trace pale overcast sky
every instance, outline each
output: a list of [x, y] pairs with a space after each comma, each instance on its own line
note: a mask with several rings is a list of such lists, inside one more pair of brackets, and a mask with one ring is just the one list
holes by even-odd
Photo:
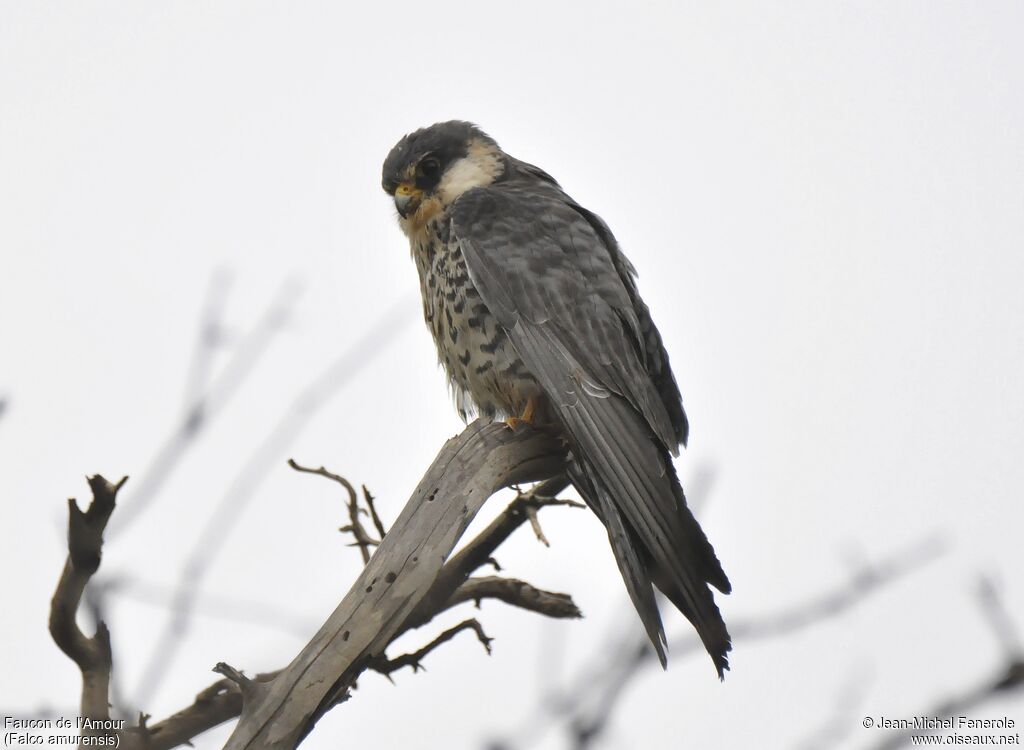
[[[214, 555], [200, 589], [207, 604], [250, 599], [292, 614], [287, 627], [258, 612], [242, 623], [199, 613], [145, 710], [158, 719], [190, 702], [221, 659], [252, 673], [285, 665], [346, 590], [360, 563], [336, 529], [345, 519], [335, 486], [288, 470], [285, 458], [326, 466], [373, 490], [386, 519], [393, 518], [445, 439], [460, 429], [416, 302], [416, 273], [380, 182], [380, 163], [402, 133], [442, 119], [473, 119], [513, 154], [549, 170], [576, 199], [606, 218], [640, 272], [640, 289], [664, 335], [692, 423], [690, 447], [677, 462], [686, 486], [713, 475], [700, 515], [736, 589], [721, 605], [730, 623], [769, 615], [843, 583], [853, 568], [940, 534], [947, 554], [835, 620], [776, 641], [737, 641], [728, 678], [720, 685], [705, 656], [671, 659], [669, 672], [646, 671], [618, 706], [604, 748], [794, 748], [838, 715], [830, 747], [863, 748], [882, 737], [860, 727], [863, 715], [910, 717], [991, 674], [1001, 653], [975, 602], [978, 575], [992, 575], [1017, 626], [1024, 630], [1021, 488], [1024, 484], [1024, 105], [1024, 5], [1014, 2], [556, 3], [409, 3], [7, 2], [0, 5], [0, 359], [0, 491], [5, 613], [0, 622], [0, 710], [7, 714], [77, 705], [78, 674], [46, 634], [47, 605], [62, 565], [67, 496], [87, 497], [84, 474], [128, 475], [122, 513], [182, 413], [201, 308], [213, 278], [228, 279], [223, 340], [214, 376], [283, 286], [295, 304], [252, 372], [189, 449], [151, 505], [108, 542], [101, 573], [122, 588], [112, 594], [110, 617], [122, 687], [135, 696], [167, 610], [139, 597], [165, 599], [197, 543]], [[487, 739], [518, 734], [547, 694], [609, 658], [607, 644], [636, 628], [601, 525], [587, 512], [553, 509], [542, 515], [551, 550], [523, 530], [498, 556], [507, 573], [574, 596], [586, 619], [554, 623], [489, 602], [478, 615], [495, 642], [491, 658], [467, 635], [432, 655], [423, 674], [366, 675], [355, 698], [323, 720], [305, 747], [480, 748]], [[382, 345], [360, 351], [350, 379], [309, 413], [296, 398], [376, 322], [390, 315]], [[232, 524], [201, 538], [213, 510], [226, 496]], [[1024, 718], [1021, 702], [990, 703], [976, 715]], [[529, 739], [540, 750], [567, 747], [555, 730]], [[261, 450], [267, 435], [291, 412], [282, 440]], [[227, 728], [199, 737], [198, 748], [220, 747]], [[440, 630], [435, 625], [401, 642], [414, 649]], [[681, 616], [668, 616], [670, 631], [686, 632]]]

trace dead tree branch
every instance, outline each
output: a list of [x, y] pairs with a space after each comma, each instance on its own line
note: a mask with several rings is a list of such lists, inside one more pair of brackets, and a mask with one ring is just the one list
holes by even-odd
[[521, 525], [529, 519], [526, 510], [529, 505], [537, 508], [553, 505], [564, 505], [572, 507], [584, 507], [574, 501], [558, 499], [554, 496], [568, 485], [568, 481], [563, 473], [539, 484], [528, 493], [519, 493], [513, 502], [487, 527], [446, 564], [419, 606], [413, 611], [405, 625], [405, 629], [417, 628], [431, 620], [437, 612], [447, 608], [455, 593], [477, 569], [493, 560], [493, 556], [498, 547]]
[[[239, 596], [229, 593], [200, 592], [194, 603], [193, 610], [195, 615], [272, 630], [305, 641], [318, 625], [318, 621], [306, 614], [287, 609], [274, 602]], [[122, 574], [105, 580], [111, 594], [147, 606], [167, 610], [173, 608], [174, 592], [172, 588], [154, 580]], [[89, 588], [90, 592], [95, 586], [95, 580]]]
[[[470, 578], [422, 622], [407, 621], [394, 638], [400, 637], [414, 627], [421, 626], [443, 611], [470, 601], [478, 603], [490, 598], [553, 618], [575, 618], [583, 616], [569, 595], [540, 590], [525, 582], [497, 577]], [[186, 742], [212, 728], [239, 716], [242, 708], [242, 693], [236, 684], [222, 678], [201, 691], [193, 704], [163, 721], [149, 727], [147, 750], [167, 750]], [[494, 528], [501, 529], [502, 539], [526, 520], [520, 505], [530, 498], [539, 498], [542, 493], [535, 491], [519, 497], [483, 532], [464, 549], [482, 550], [498, 543]], [[468, 557], [459, 554], [446, 563], [439, 578], [450, 574], [450, 568], [466, 569]], [[543, 507], [562, 504], [572, 506], [577, 504], [570, 501], [553, 502], [549, 497], [540, 501]], [[255, 681], [267, 682], [279, 673], [274, 672], [256, 676]], [[485, 565], [489, 559], [484, 557], [477, 566]]]
[[384, 350], [379, 341], [395, 341], [395, 333], [408, 319], [406, 298], [393, 305], [342, 354], [307, 383], [243, 463], [218, 502], [213, 506], [205, 524], [195, 539], [180, 572], [172, 605], [172, 613], [154, 644], [136, 691], [136, 700], [144, 706], [157, 691], [190, 627], [194, 604], [206, 575], [224, 547], [224, 541], [237, 526], [260, 484], [321, 405], [339, 392], [367, 363]]
[[[607, 648], [605, 652], [618, 655], [605, 659], [596, 672], [588, 671], [555, 696], [547, 695], [518, 734], [533, 739], [554, 725], [561, 725], [571, 737], [571, 746], [579, 750], [595, 746], [608, 729], [620, 701], [644, 669], [657, 663], [646, 638], [642, 633], [632, 631], [624, 640]], [[837, 617], [860, 605], [873, 594], [932, 561], [944, 551], [944, 545], [936, 538], [929, 538], [870, 565], [864, 564], [852, 573], [849, 580], [804, 601], [786, 607], [776, 613], [732, 620], [730, 629], [735, 643], [783, 637]], [[688, 633], [669, 640], [675, 664], [684, 656], [701, 651], [700, 641]], [[491, 744], [504, 750], [529, 745], [531, 741], [508, 738]]]
[[[147, 727], [141, 741], [135, 744], [145, 750], [167, 750], [183, 745], [191, 745], [191, 740], [200, 734], [239, 715], [242, 707], [242, 693], [237, 684], [225, 678], [215, 682], [197, 694], [192, 704], [158, 723]], [[253, 678], [256, 682], [264, 682], [273, 678], [277, 672], [260, 674]]]
[[131, 496], [110, 530], [118, 535], [148, 509], [167, 480], [193, 445], [198, 434], [230, 401], [253, 372], [288, 317], [301, 292], [301, 285], [294, 279], [286, 279], [254, 326], [239, 341], [230, 359], [216, 377], [210, 378], [211, 364], [215, 350], [222, 346], [223, 334], [222, 310], [227, 299], [227, 279], [222, 275], [215, 275], [211, 282], [204, 305], [186, 387], [186, 398], [183, 411], [142, 476], [133, 485]]
[[[520, 608], [553, 618], [577, 618], [583, 616], [569, 595], [545, 591], [519, 580], [496, 577], [470, 578], [458, 587], [446, 601], [433, 600], [434, 609], [428, 609], [426, 598], [414, 613], [419, 619], [410, 617], [396, 635], [396, 639], [410, 630], [424, 625], [441, 612], [470, 601], [479, 604], [482, 600], [492, 598]], [[572, 501], [555, 500], [544, 495], [542, 482], [535, 490], [517, 497], [494, 522], [445, 564], [437, 581], [456, 579], [488, 563], [491, 559], [486, 553], [492, 551], [527, 519], [521, 507], [524, 502], [536, 502], [541, 507], [557, 505], [579, 506]], [[201, 692], [199, 696], [215, 696], [197, 700], [195, 704], [151, 728], [152, 742], [159, 738], [179, 736], [186, 729], [192, 737], [239, 716], [241, 709], [241, 692], [235, 684], [220, 679]], [[153, 750], [164, 750], [177, 744], [158, 744]], [[255, 678], [261, 681], [269, 680], [276, 672]]]
[[496, 599], [516, 607], [554, 618], [579, 618], [583, 615], [569, 595], [541, 590], [524, 581], [508, 578], [491, 576], [485, 577], [470, 578], [457, 589], [445, 605], [446, 609], [468, 601], [474, 601], [478, 607], [483, 599]]
[[[943, 718], [962, 716], [986, 703], [1005, 698], [1012, 694], [1024, 695], [1024, 655], [1019, 634], [1006, 609], [998, 590], [989, 578], [981, 577], [977, 592], [979, 608], [1002, 652], [1001, 662], [984, 677], [962, 692], [948, 697], [916, 715]], [[921, 735], [921, 730], [893, 732], [880, 743], [874, 746], [875, 750], [893, 750], [907, 746], [914, 731]]]
[[[491, 557], [481, 559], [487, 548], [496, 548], [526, 517], [535, 530], [540, 528], [537, 513], [540, 508], [551, 505], [564, 505], [572, 507], [585, 507], [574, 501], [554, 498], [548, 493], [560, 491], [566, 483], [560, 476], [552, 482], [540, 484], [527, 493], [519, 492], [516, 498], [497, 520], [470, 545], [471, 554], [456, 556], [444, 566], [438, 580], [464, 581], [445, 601], [441, 601], [442, 589], [436, 591], [437, 598], [427, 598], [420, 606], [432, 616], [465, 602], [474, 601], [478, 608], [483, 599], [496, 599], [516, 607], [554, 618], [580, 618], [582, 614], [569, 595], [541, 590], [524, 581], [496, 576], [467, 578], [483, 564], [489, 562], [500, 568]], [[369, 549], [378, 545], [387, 532], [374, 504], [374, 498], [365, 485], [362, 486], [364, 509], [359, 505], [359, 497], [352, 483], [322, 466], [315, 468], [303, 466], [289, 458], [288, 465], [296, 471], [322, 476], [341, 485], [349, 495], [346, 505], [350, 522], [338, 530], [352, 534], [355, 541], [350, 546], [358, 546], [365, 566], [369, 559]], [[360, 515], [370, 515], [379, 537], [374, 539], [361, 522]], [[413, 621], [404, 624], [402, 632], [425, 623]], [[541, 541], [547, 546], [551, 545], [541, 535]]]
[[[468, 578], [445, 600], [434, 599], [429, 610], [426, 597], [412, 617], [402, 625], [395, 638], [427, 623], [440, 613], [470, 601], [479, 602], [487, 598], [496, 598], [512, 606], [552, 618], [577, 618], [583, 616], [569, 595], [541, 590], [523, 581], [494, 577]], [[195, 704], [150, 727], [152, 750], [166, 750], [182, 743], [179, 737], [193, 738], [228, 720], [238, 717], [242, 710], [242, 693], [237, 684], [221, 678], [212, 684], [198, 696]], [[547, 496], [553, 484], [543, 483], [533, 491], [520, 495], [482, 532], [444, 565], [437, 582], [456, 580], [487, 564], [493, 551], [516, 529], [525, 522], [526, 516], [522, 509], [523, 502], [534, 502], [543, 507], [554, 505], [579, 506], [570, 500], [556, 500]], [[273, 672], [255, 677], [259, 681], [266, 681], [278, 673]]]
[[[936, 538], [928, 538], [875, 564], [864, 564], [854, 571], [846, 583], [797, 605], [786, 608], [776, 613], [733, 622], [731, 632], [735, 642], [779, 638], [840, 616], [862, 602], [873, 593], [934, 559], [944, 551], [944, 545]], [[604, 692], [595, 709], [588, 714], [575, 716], [572, 723], [577, 750], [588, 748], [602, 735], [626, 689], [642, 668], [656, 661], [645, 639], [635, 651], [633, 659], [625, 663], [623, 673], [604, 682]], [[700, 651], [700, 642], [688, 633], [681, 638], [670, 639], [670, 647], [675, 658]]]
[[[528, 518], [526, 508], [579, 504], [550, 497], [566, 485], [561, 475], [520, 495], [462, 551], [444, 563], [461, 534], [488, 497], [503, 486], [560, 474], [565, 447], [551, 436], [530, 430], [509, 431], [504, 425], [475, 422], [445, 446], [342, 603], [305, 650], [285, 669], [248, 678], [227, 664], [216, 667], [224, 676], [199, 693], [191, 705], [153, 725], [142, 715], [138, 726], [117, 731], [120, 746], [129, 750], [169, 750], [230, 719], [244, 716], [228, 746], [250, 730], [249, 747], [294, 747], [324, 712], [346, 698], [358, 675], [369, 669], [388, 674], [404, 666], [421, 667], [424, 656], [463, 630], [472, 629], [486, 646], [490, 642], [477, 620], [468, 620], [446, 631], [418, 651], [389, 660], [384, 651], [396, 637], [461, 603], [493, 598], [552, 618], [580, 617], [570, 596], [541, 590], [525, 582], [493, 576], [470, 578], [472, 572], [491, 561], [494, 550]], [[98, 567], [103, 528], [113, 509], [113, 497], [119, 487], [93, 477], [94, 502], [85, 514], [72, 504], [69, 562], [55, 598], [52, 624], [55, 640], [79, 663], [83, 638], [73, 622], [87, 579]], [[83, 715], [108, 716], [110, 661], [108, 648], [106, 658], [81, 660], [91, 669], [83, 697]], [[363, 494], [377, 532], [386, 531], [364, 487]], [[68, 635], [69, 622], [79, 636]], [[323, 469], [309, 472], [335, 476]], [[104, 634], [94, 639], [102, 646]], [[424, 607], [433, 595], [432, 608]]]
[[[110, 682], [112, 663], [109, 631], [102, 621], [98, 622], [95, 634], [91, 638], [84, 635], [76, 621], [76, 614], [81, 603], [85, 587], [100, 565], [103, 542], [103, 534], [115, 506], [117, 494], [126, 481], [126, 476], [114, 485], [98, 474], [88, 478], [93, 497], [86, 511], [82, 511], [74, 498], [69, 499], [68, 556], [51, 603], [49, 630], [57, 646], [78, 665], [82, 675], [81, 716], [90, 720], [103, 721], [110, 719], [109, 706]], [[83, 729], [82, 736], [97, 733], [87, 729]]]
[[329, 707], [345, 698], [355, 679], [375, 657], [379, 657], [436, 583], [445, 560], [466, 528], [486, 500], [497, 490], [514, 483], [546, 479], [562, 472], [564, 449], [554, 438], [532, 430], [512, 431], [502, 424], [486, 424], [478, 420], [446, 444], [388, 533], [342, 602], [317, 634], [288, 667], [267, 683], [247, 682], [240, 685], [243, 695], [242, 718], [225, 747], [231, 750], [246, 748], [294, 748]]

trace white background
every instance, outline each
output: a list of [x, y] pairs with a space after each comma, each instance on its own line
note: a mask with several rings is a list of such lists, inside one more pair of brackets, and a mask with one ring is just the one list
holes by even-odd
[[[738, 623], [779, 612], [846, 582], [853, 570], [938, 533], [947, 553], [841, 617], [781, 639], [736, 643], [731, 674], [719, 685], [705, 656], [682, 658], [638, 678], [613, 717], [607, 747], [794, 747], [834, 720], [835, 736], [810, 746], [863, 747], [882, 737], [860, 727], [862, 715], [910, 717], [992, 675], [1003, 655], [976, 602], [978, 575], [991, 575], [1018, 627], [1024, 628], [1022, 520], [1024, 381], [1023, 5], [997, 2], [552, 4], [392, 3], [4, 3], [0, 8], [0, 393], [0, 518], [5, 615], [0, 622], [0, 711], [75, 711], [77, 670], [48, 640], [46, 609], [64, 558], [65, 498], [88, 496], [83, 474], [128, 475], [121, 512], [181, 413], [201, 308], [215, 273], [230, 277], [219, 369], [288, 278], [302, 287], [291, 314], [247, 380], [195, 441], [147, 511], [107, 545], [102, 572], [129, 585], [109, 601], [119, 676], [131, 696], [168, 613], [137, 593], [165, 600], [217, 503], [251, 477], [255, 491], [229, 496], [228, 525], [201, 543], [211, 565], [200, 586], [206, 611], [230, 599], [255, 600], [293, 614], [291, 633], [250, 609], [243, 623], [201, 612], [194, 619], [159, 691], [142, 707], [157, 719], [189, 703], [220, 659], [251, 672], [283, 666], [338, 600], [359, 567], [336, 528], [345, 520], [336, 486], [288, 470], [285, 458], [329, 467], [374, 490], [385, 518], [392, 519], [443, 441], [459, 429], [416, 300], [415, 271], [379, 181], [382, 159], [402, 133], [441, 119], [472, 119], [511, 153], [551, 171], [574, 197], [606, 218], [640, 272], [640, 288], [664, 334], [692, 423], [691, 446], [678, 463], [686, 485], [713, 475], [700, 515], [736, 588], [721, 604], [727, 620]], [[602, 529], [590, 513], [557, 509], [542, 513], [550, 551], [524, 530], [498, 556], [507, 573], [574, 596], [587, 618], [553, 623], [488, 602], [479, 615], [495, 643], [490, 659], [468, 634], [429, 657], [427, 673], [364, 677], [355, 698], [320, 724], [308, 747], [479, 748], [489, 739], [519, 734], [549, 692], [608, 660], [608, 644], [636, 629]], [[396, 302], [399, 321], [348, 382], [272, 450], [250, 458], [305, 387]], [[1023, 717], [1020, 702], [987, 705], [975, 715]], [[564, 734], [531, 736], [531, 748], [565, 748]], [[437, 624], [401, 642], [413, 649], [439, 632]], [[199, 738], [198, 747], [219, 747], [224, 729]], [[683, 618], [672, 613], [668, 629], [685, 633]]]

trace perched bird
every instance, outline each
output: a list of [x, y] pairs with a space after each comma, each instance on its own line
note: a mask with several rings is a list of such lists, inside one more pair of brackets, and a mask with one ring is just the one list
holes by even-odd
[[605, 526], [626, 588], [663, 666], [666, 641], [652, 583], [693, 623], [721, 678], [727, 668], [731, 641], [708, 584], [727, 594], [732, 589], [709, 541], [688, 508], [671, 459], [687, 441], [688, 423], [663, 342], [635, 285], [636, 272], [602, 219], [570, 198], [549, 173], [504, 153], [493, 139], [471, 123], [450, 120], [405, 135], [389, 153], [383, 165], [382, 186], [393, 199], [419, 274], [425, 317], [463, 419], [472, 414], [556, 428], [569, 445], [568, 477]]

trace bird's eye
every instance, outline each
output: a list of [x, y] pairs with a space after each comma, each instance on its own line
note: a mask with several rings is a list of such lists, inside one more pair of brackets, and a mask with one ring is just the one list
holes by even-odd
[[440, 165], [439, 160], [433, 157], [429, 157], [420, 162], [419, 167], [419, 171], [422, 176], [428, 179], [435, 179], [440, 173]]

